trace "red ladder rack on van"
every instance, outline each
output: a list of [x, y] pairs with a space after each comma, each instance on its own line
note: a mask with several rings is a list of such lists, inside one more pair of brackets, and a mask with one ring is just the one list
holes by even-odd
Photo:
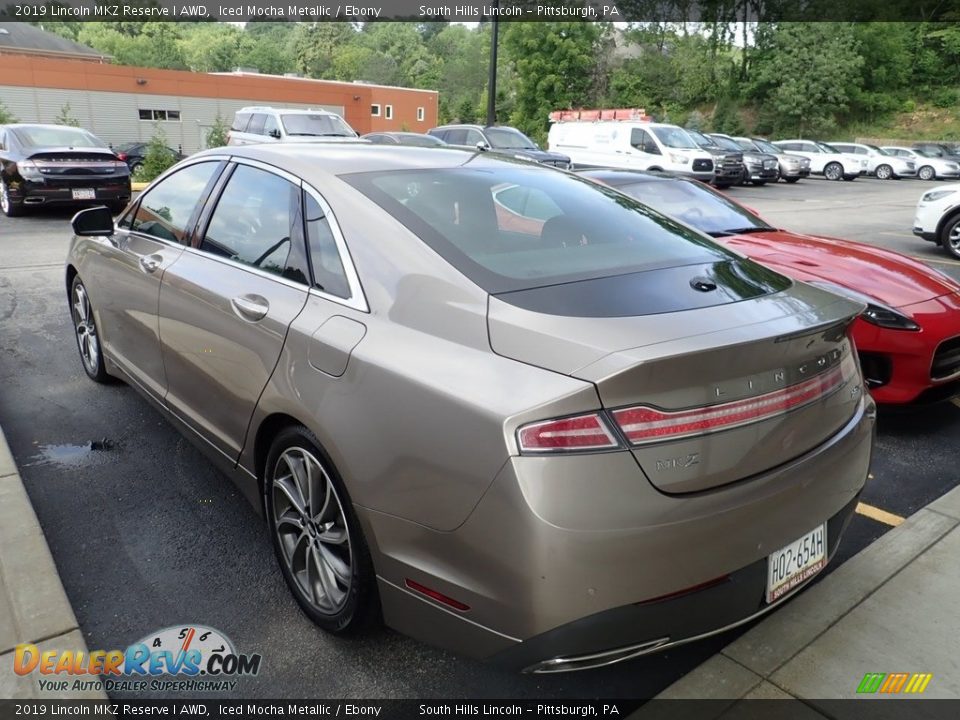
[[551, 122], [579, 121], [618, 120], [642, 121], [647, 122], [652, 121], [652, 117], [648, 116], [643, 108], [618, 108], [614, 109], [595, 109], [561, 110], [551, 112], [549, 118]]

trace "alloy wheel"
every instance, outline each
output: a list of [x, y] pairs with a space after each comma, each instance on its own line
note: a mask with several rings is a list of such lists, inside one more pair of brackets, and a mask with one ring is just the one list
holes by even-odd
[[893, 174], [892, 169], [889, 165], [885, 165], [878, 166], [875, 172], [877, 178], [882, 180], [886, 180], [891, 178]]
[[840, 164], [834, 162], [827, 165], [824, 170], [824, 176], [829, 180], [836, 181], [840, 179], [843, 173], [843, 169]]
[[935, 172], [932, 166], [924, 166], [919, 170], [918, 175], [921, 179], [926, 181], [934, 179], [935, 175]]
[[100, 365], [100, 346], [92, 311], [85, 287], [80, 281], [73, 286], [72, 310], [77, 340], [81, 357], [89, 374], [97, 375]]
[[353, 553], [345, 512], [330, 476], [311, 451], [295, 446], [285, 450], [277, 460], [271, 478], [274, 527], [282, 558], [304, 600], [319, 613], [332, 616], [343, 609], [347, 602], [353, 580]]
[[960, 220], [955, 220], [946, 233], [945, 241], [946, 249], [956, 258], [960, 258]]

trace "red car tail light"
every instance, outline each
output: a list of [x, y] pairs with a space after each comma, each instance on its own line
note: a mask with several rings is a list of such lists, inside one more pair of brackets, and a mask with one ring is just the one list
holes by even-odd
[[127, 158], [127, 154], [122, 152], [118, 153], [117, 154], [117, 158], [122, 161], [125, 161]]
[[546, 452], [580, 450], [597, 450], [617, 448], [620, 444], [598, 412], [583, 415], [537, 422], [521, 427], [517, 434], [521, 452]]
[[612, 415], [628, 440], [633, 445], [700, 435], [733, 428], [773, 418], [816, 401], [830, 394], [842, 385], [850, 376], [851, 368], [856, 369], [849, 357], [839, 366], [802, 382], [751, 398], [682, 411], [667, 411], [645, 406], [640, 406], [613, 411]]

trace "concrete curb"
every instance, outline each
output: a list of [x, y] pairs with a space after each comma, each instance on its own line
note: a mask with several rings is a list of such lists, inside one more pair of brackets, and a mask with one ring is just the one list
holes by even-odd
[[14, 672], [14, 652], [17, 645], [25, 643], [36, 645], [41, 650], [69, 650], [87, 652], [87, 648], [45, 539], [4, 436], [0, 429], [0, 699], [106, 699], [104, 692], [82, 691], [54, 691], [40, 689], [39, 680], [68, 680], [72, 686], [73, 677], [65, 674], [43, 676], [36, 671], [21, 677]]
[[131, 182], [131, 190], [134, 192], [139, 192], [144, 190], [150, 184], [147, 182]]
[[[796, 689], [784, 666], [808, 663], [812, 645], [911, 565], [960, 526], [960, 487], [957, 487], [913, 515], [860, 552], [823, 580], [762, 621], [710, 659], [664, 690], [656, 699], [709, 699], [730, 701], [716, 704], [718, 716], [738, 700], [761, 697], [811, 697]], [[829, 698], [835, 692], [848, 699], [849, 692], [833, 687], [827, 682], [818, 686], [817, 698]], [[844, 675], [843, 681], [849, 685], [850, 679]]]

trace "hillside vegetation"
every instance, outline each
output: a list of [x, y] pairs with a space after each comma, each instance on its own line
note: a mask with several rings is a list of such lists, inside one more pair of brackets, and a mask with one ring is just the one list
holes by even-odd
[[[541, 140], [546, 135], [548, 111], [568, 107], [642, 107], [658, 119], [719, 131], [784, 136], [871, 136], [960, 139], [960, 23], [763, 23], [749, 26], [733, 23], [642, 23], [619, 28], [608, 23], [502, 23], [497, 101], [498, 121], [515, 124]], [[486, 23], [472, 28], [440, 22], [311, 23], [252, 22], [243, 27], [220, 23], [63, 22], [42, 26], [110, 54], [120, 64], [221, 72], [243, 66], [274, 74], [293, 72], [309, 77], [439, 89], [441, 121], [476, 121], [484, 115], [490, 28]]]

